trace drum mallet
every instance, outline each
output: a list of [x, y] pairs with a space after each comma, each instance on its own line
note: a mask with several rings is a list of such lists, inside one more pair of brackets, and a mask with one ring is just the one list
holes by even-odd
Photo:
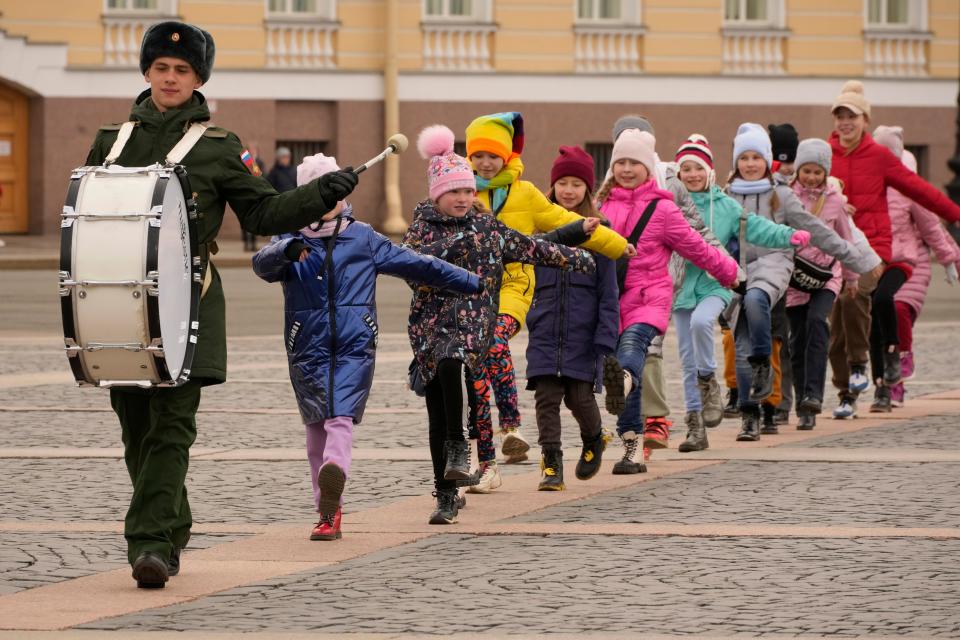
[[406, 136], [400, 133], [396, 133], [387, 140], [387, 147], [381, 153], [355, 169], [353, 173], [360, 174], [385, 159], [392, 154], [399, 154], [405, 151], [408, 146], [408, 140]]

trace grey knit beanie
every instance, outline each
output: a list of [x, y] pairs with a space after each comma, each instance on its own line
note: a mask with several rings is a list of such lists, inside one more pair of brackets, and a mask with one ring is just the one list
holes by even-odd
[[612, 138], [614, 142], [619, 138], [623, 131], [630, 129], [638, 129], [641, 131], [647, 132], [655, 136], [654, 128], [650, 122], [642, 115], [624, 115], [615, 122], [612, 132]]
[[822, 139], [810, 138], [802, 141], [798, 144], [794, 165], [797, 170], [805, 164], [815, 164], [823, 168], [828, 175], [831, 169], [832, 155], [832, 151], [830, 145]]

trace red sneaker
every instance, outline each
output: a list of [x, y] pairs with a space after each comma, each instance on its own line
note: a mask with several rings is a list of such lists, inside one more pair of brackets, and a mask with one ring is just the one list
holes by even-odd
[[664, 448], [668, 447], [669, 433], [672, 422], [663, 417], [651, 417], [646, 419], [644, 431], [643, 444], [644, 448], [655, 449]]
[[314, 527], [310, 536], [310, 540], [316, 540], [329, 541], [342, 538], [341, 529], [342, 509], [338, 508], [334, 515], [321, 515], [319, 520]]

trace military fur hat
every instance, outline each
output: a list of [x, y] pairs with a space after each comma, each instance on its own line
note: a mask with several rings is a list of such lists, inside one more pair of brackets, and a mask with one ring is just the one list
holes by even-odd
[[215, 46], [211, 34], [195, 26], [176, 21], [167, 21], [153, 25], [144, 32], [140, 54], [140, 69], [143, 74], [158, 57], [171, 57], [184, 60], [191, 65], [204, 84], [209, 80], [214, 62]]

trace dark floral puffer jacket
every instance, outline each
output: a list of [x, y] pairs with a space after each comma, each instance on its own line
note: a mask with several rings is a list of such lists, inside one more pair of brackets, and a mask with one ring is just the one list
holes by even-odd
[[587, 273], [595, 272], [595, 261], [588, 252], [526, 236], [503, 225], [491, 214], [470, 210], [462, 219], [444, 215], [428, 200], [416, 206], [413, 220], [403, 239], [403, 244], [420, 253], [435, 256], [479, 275], [484, 288], [477, 294], [457, 294], [450, 291], [411, 283], [414, 292], [411, 304], [408, 332], [415, 360], [424, 385], [433, 379], [439, 361], [448, 358], [459, 360], [472, 370], [476, 367], [488, 351], [497, 315], [504, 263], [519, 262]]

